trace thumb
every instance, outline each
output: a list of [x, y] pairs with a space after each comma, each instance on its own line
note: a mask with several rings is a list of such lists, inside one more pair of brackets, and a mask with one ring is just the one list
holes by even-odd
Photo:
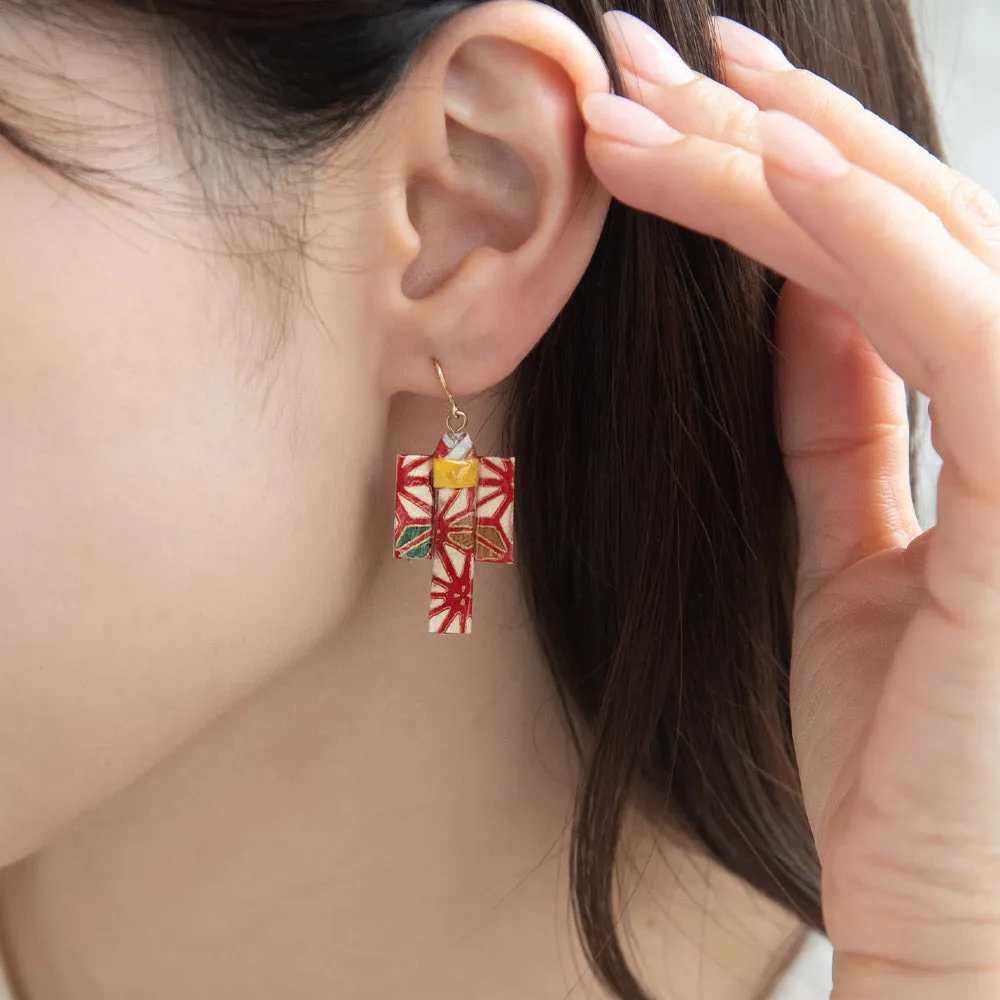
[[798, 601], [805, 600], [833, 576], [868, 555], [890, 547], [904, 547], [921, 532], [914, 508], [909, 481], [909, 430], [904, 382], [882, 360], [851, 316], [832, 303], [790, 282], [782, 292], [776, 319], [776, 404], [780, 443], [795, 501], [800, 534]]

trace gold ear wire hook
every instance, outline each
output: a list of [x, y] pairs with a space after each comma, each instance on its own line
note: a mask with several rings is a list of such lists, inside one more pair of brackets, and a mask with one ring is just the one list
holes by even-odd
[[468, 425], [468, 416], [458, 405], [448, 386], [442, 367], [435, 358], [433, 362], [441, 385], [452, 407], [452, 412], [446, 420], [447, 429], [454, 435], [461, 434]]

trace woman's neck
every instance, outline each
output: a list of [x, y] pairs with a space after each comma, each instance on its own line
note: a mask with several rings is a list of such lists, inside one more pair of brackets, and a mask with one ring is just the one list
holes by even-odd
[[[478, 576], [476, 632], [469, 638], [423, 635], [419, 610], [426, 599], [426, 574], [397, 564], [378, 576], [358, 618], [337, 643], [263, 687], [166, 762], [0, 878], [0, 909], [15, 980], [28, 1000], [176, 1000], [319, 998], [382, 1000], [388, 997], [495, 1000], [565, 997], [586, 967], [571, 928], [566, 851], [577, 767], [551, 680], [521, 609], [514, 573], [489, 566]], [[633, 895], [629, 920], [646, 980], [678, 997], [748, 1000], [796, 928], [793, 920], [712, 865], [670, 842], [651, 854], [648, 842], [637, 836], [624, 853], [646, 886]], [[604, 997], [601, 989], [580, 984], [576, 997]]]

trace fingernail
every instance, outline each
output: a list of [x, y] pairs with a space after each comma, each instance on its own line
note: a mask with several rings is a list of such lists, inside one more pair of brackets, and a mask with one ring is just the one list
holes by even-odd
[[833, 143], [820, 133], [800, 120], [786, 113], [778, 111], [766, 111], [759, 115], [759, 132], [764, 159], [803, 179], [819, 181], [830, 180], [845, 175], [850, 168], [850, 164]]
[[651, 27], [638, 18], [624, 11], [616, 10], [605, 13], [605, 19], [619, 55], [624, 57], [636, 74], [654, 83], [669, 85], [683, 84], [696, 79], [698, 75], [669, 43]]
[[594, 92], [587, 96], [582, 103], [583, 116], [591, 129], [600, 134], [620, 142], [640, 147], [665, 145], [683, 138], [683, 134], [670, 126], [650, 110], [626, 98], [602, 92]]
[[752, 69], [781, 71], [794, 68], [779, 46], [770, 40], [737, 21], [716, 15], [713, 19], [720, 44], [727, 59]]

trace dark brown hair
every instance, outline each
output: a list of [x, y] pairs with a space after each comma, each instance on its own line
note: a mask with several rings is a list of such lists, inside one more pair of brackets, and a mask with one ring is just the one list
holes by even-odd
[[[796, 552], [794, 511], [776, 438], [772, 376], [772, 318], [780, 280], [725, 245], [615, 204], [590, 267], [559, 319], [516, 373], [510, 399], [509, 448], [518, 457], [521, 497], [517, 523], [524, 587], [585, 762], [572, 840], [571, 872], [577, 924], [598, 976], [624, 1000], [646, 1000], [619, 943], [614, 898], [616, 857], [628, 805], [635, 803], [697, 838], [721, 863], [816, 927], [822, 927], [819, 866], [801, 800], [789, 719], [790, 622]], [[200, 73], [213, 104], [265, 148], [297, 159], [348, 134], [384, 103], [422, 40], [451, 15], [478, 0], [91, 0], [90, 7], [157, 19], [154, 26]], [[936, 153], [939, 145], [906, 0], [626, 0], [620, 6], [658, 28], [698, 70], [719, 74], [708, 18], [720, 12], [778, 40], [794, 61], [829, 78]], [[601, 22], [603, 0], [550, 0], [609, 54]], [[32, 0], [4, 0], [31, 9]]]

